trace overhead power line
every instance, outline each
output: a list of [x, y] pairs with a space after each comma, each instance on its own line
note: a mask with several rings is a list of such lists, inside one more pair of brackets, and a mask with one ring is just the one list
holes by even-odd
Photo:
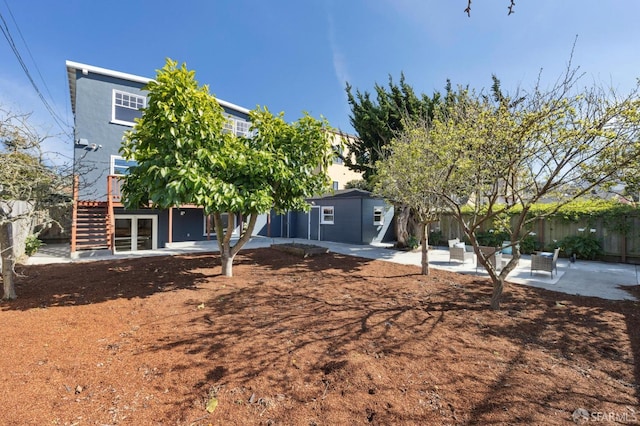
[[[12, 36], [8, 24], [0, 11], [0, 30], [3, 34], [21, 67], [46, 109], [60, 129], [68, 136], [71, 137], [70, 130], [69, 132], [70, 126], [66, 123], [64, 119], [59, 116], [45, 97], [39, 88], [32, 76], [27, 65], [24, 61]], [[26, 48], [35, 65], [35, 61], [33, 57], [14, 17], [6, 1], [6, 0], [4, 2]], [[52, 97], [36, 63], [35, 67], [50, 97]]]

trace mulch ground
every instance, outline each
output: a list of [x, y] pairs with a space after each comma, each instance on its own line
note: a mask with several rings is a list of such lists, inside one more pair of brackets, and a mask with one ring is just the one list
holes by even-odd
[[17, 287], [19, 300], [0, 304], [0, 323], [3, 327], [0, 349], [0, 423], [7, 425], [350, 425], [570, 424], [592, 420], [634, 424], [640, 420], [640, 304], [579, 297], [508, 284], [500, 311], [488, 310], [491, 288], [487, 279], [435, 270], [428, 276], [419, 276], [420, 268], [333, 254], [302, 258], [270, 249], [243, 251], [236, 259], [233, 279], [220, 276], [219, 256], [206, 254], [22, 267]]

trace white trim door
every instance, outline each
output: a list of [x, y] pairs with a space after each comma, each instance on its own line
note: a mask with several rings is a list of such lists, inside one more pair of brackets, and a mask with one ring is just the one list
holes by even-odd
[[320, 236], [321, 210], [320, 206], [312, 206], [308, 214], [308, 233], [307, 240], [316, 240], [320, 241]]
[[114, 252], [119, 253], [158, 249], [157, 232], [157, 215], [115, 215]]

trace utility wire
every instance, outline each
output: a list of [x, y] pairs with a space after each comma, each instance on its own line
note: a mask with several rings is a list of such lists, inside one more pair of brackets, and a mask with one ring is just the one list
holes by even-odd
[[[64, 122], [64, 120], [58, 116], [44, 96], [38, 87], [33, 78], [17, 47], [4, 17], [0, 11], [0, 29], [24, 72], [43, 104], [57, 125], [67, 136], [72, 137], [71, 133], [69, 131], [70, 126]], [[8, 5], [5, 0], [5, 5]]]
[[53, 100], [53, 97], [45, 80], [33, 56], [25, 39], [15, 18], [6, 0], [3, 0], [6, 6], [12, 21], [17, 30], [20, 37], [32, 61], [41, 80], [49, 96], [49, 98]]

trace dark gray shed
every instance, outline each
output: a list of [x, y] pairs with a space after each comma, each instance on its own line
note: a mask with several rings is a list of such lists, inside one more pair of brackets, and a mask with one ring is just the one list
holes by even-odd
[[312, 198], [308, 200], [312, 209], [308, 212], [298, 212], [296, 216], [295, 237], [316, 240], [340, 242], [354, 244], [369, 244], [373, 242], [391, 241], [394, 239], [392, 222], [393, 218], [393, 207], [380, 198], [374, 196], [370, 192], [358, 189], [337, 190], [332, 194]]

